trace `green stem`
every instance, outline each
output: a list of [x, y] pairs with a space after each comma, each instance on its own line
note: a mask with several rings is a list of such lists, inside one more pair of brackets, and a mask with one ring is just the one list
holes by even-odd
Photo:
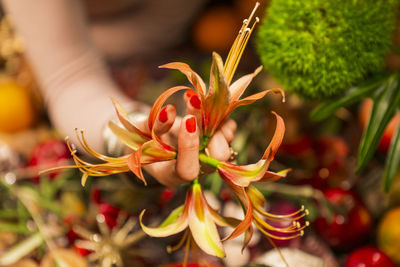
[[203, 151], [207, 146], [209, 142], [210, 138], [211, 137], [205, 136], [204, 135], [201, 139], [200, 147], [200, 151]]
[[210, 157], [203, 153], [201, 153], [200, 152], [199, 157], [200, 162], [201, 162], [215, 168], [219, 167], [218, 166], [221, 162], [215, 159]]

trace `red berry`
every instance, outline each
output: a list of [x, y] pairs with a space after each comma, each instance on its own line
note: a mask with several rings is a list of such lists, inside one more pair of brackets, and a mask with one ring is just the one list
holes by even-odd
[[366, 267], [396, 267], [393, 261], [384, 253], [378, 249], [374, 247], [370, 246], [365, 246], [367, 247], [362, 247], [352, 252], [349, 256], [346, 262], [345, 267], [361, 267], [359, 266]]
[[[37, 167], [40, 169], [44, 169], [53, 167], [70, 158], [70, 152], [66, 144], [62, 141], [55, 139], [49, 139], [37, 145], [33, 151], [30, 159], [27, 166], [33, 167]], [[50, 178], [54, 179], [61, 173], [57, 171], [50, 174]], [[35, 182], [39, 182], [40, 178], [38, 176], [31, 178]]]
[[163, 207], [164, 206], [173, 198], [175, 194], [174, 190], [167, 188], [166, 189], [165, 188], [161, 194], [160, 199], [160, 203]]
[[317, 218], [314, 224], [316, 230], [319, 235], [332, 247], [339, 250], [345, 250], [350, 248], [363, 240], [367, 236], [370, 231], [372, 223], [372, 217], [364, 205], [352, 191], [338, 188], [333, 188], [325, 191], [324, 193], [327, 200], [341, 210], [341, 214], [334, 211], [332, 221], [328, 221], [328, 219], [324, 217]]
[[103, 201], [101, 199], [101, 192], [98, 188], [94, 187], [93, 188], [91, 192], [91, 198], [92, 202], [96, 203], [97, 204], [103, 203]]

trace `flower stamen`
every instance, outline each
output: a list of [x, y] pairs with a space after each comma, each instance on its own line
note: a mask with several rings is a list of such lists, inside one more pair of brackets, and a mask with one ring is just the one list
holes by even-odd
[[226, 77], [228, 86], [231, 82], [233, 77], [244, 50], [246, 46], [252, 32], [255, 26], [259, 21], [258, 17], [255, 18], [255, 22], [253, 24], [250, 28], [248, 27], [251, 22], [254, 15], [257, 9], [260, 4], [257, 2], [253, 10], [248, 19], [244, 20], [241, 28], [238, 35], [235, 40], [230, 51], [229, 52], [228, 56], [224, 65], [224, 73]]

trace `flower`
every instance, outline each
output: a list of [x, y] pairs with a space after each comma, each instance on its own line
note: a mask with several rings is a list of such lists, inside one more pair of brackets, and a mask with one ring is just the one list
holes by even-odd
[[150, 112], [147, 122], [149, 131], [144, 131], [138, 128], [134, 123], [130, 121], [127, 114], [116, 100], [112, 99], [118, 118], [123, 127], [121, 127], [112, 121], [109, 121], [108, 126], [113, 133], [126, 145], [134, 151], [130, 154], [120, 157], [110, 157], [102, 154], [94, 150], [85, 139], [83, 130], [79, 131], [75, 129], [78, 141], [82, 148], [89, 154], [98, 159], [104, 161], [104, 163], [94, 164], [84, 161], [78, 156], [75, 146], [71, 144], [68, 137], [66, 139], [67, 144], [76, 165], [49, 169], [44, 172], [54, 171], [58, 169], [77, 168], [83, 173], [82, 180], [82, 185], [84, 186], [89, 176], [104, 176], [131, 171], [146, 184], [146, 181], [143, 176], [141, 169], [142, 166], [152, 163], [174, 159], [176, 155], [175, 149], [162, 141], [154, 132], [154, 127], [155, 121], [163, 105], [168, 97], [180, 90], [188, 89], [187, 87], [181, 86], [177, 86], [167, 90], [160, 95], [154, 104]]
[[267, 94], [271, 92], [281, 93], [284, 101], [284, 95], [282, 89], [272, 89], [263, 91], [244, 98], [240, 99], [245, 90], [255, 76], [262, 70], [262, 66], [258, 67], [253, 73], [243, 76], [230, 85], [231, 81], [249, 37], [255, 25], [258, 21], [258, 17], [251, 28], [247, 28], [254, 12], [253, 12], [248, 19], [244, 21], [243, 25], [232, 47], [224, 65], [220, 56], [215, 52], [213, 53], [212, 62], [210, 73], [210, 81], [209, 88], [206, 92], [206, 87], [204, 82], [199, 75], [190, 68], [187, 64], [180, 62], [174, 62], [160, 66], [160, 68], [176, 69], [186, 75], [189, 81], [197, 92], [192, 92], [200, 98], [201, 118], [201, 122], [203, 133], [203, 137], [207, 142], [211, 137], [224, 119], [236, 108], [243, 105], [248, 105], [262, 98]]
[[[260, 99], [270, 92], [281, 93], [284, 101], [283, 91], [279, 89], [266, 90], [241, 99], [242, 94], [255, 76], [261, 71], [261, 67], [257, 68], [253, 73], [243, 76], [231, 84], [232, 79], [244, 49], [258, 19], [248, 28], [257, 7], [258, 3], [248, 19], [244, 20], [243, 25], [232, 47], [225, 64], [217, 53], [213, 53], [209, 87], [207, 91], [204, 81], [186, 63], [174, 62], [161, 66], [161, 68], [176, 69], [185, 74], [195, 90], [184, 86], [178, 86], [168, 89], [157, 98], [150, 112], [147, 122], [148, 131], [140, 129], [129, 120], [128, 116], [117, 101], [113, 100], [114, 107], [122, 127], [113, 122], [109, 122], [109, 127], [118, 138], [134, 151], [130, 154], [120, 157], [108, 157], [97, 152], [89, 146], [85, 139], [82, 131], [77, 135], [80, 144], [88, 153], [105, 163], [92, 164], [82, 160], [76, 154], [75, 148], [67, 141], [76, 166], [68, 166], [63, 168], [79, 168], [83, 174], [82, 184], [84, 184], [88, 176], [103, 176], [123, 172], [131, 171], [146, 183], [141, 170], [142, 166], [157, 162], [175, 159], [177, 155], [175, 148], [163, 142], [156, 134], [154, 129], [155, 121], [167, 99], [178, 91], [187, 90], [198, 97], [200, 110], [201, 140], [199, 159], [202, 163], [214, 167], [220, 176], [237, 197], [243, 208], [246, 217], [242, 220], [222, 216], [209, 206], [201, 191], [201, 186], [197, 178], [192, 182], [186, 196], [186, 201], [183, 205], [175, 209], [159, 227], [153, 228], [145, 226], [142, 221], [145, 210], [141, 213], [139, 221], [144, 232], [153, 237], [165, 237], [185, 231], [183, 238], [171, 251], [180, 248], [186, 240], [186, 249], [190, 246], [191, 242], [208, 254], [220, 257], [225, 257], [222, 241], [234, 238], [245, 233], [244, 248], [252, 238], [253, 224], [269, 238], [284, 239], [292, 238], [302, 235], [304, 229], [308, 224], [301, 225], [297, 220], [305, 216], [307, 212], [304, 207], [296, 212], [288, 215], [276, 215], [263, 211], [266, 201], [262, 194], [251, 184], [255, 182], [265, 182], [274, 181], [286, 176], [288, 169], [276, 173], [268, 170], [269, 166], [282, 142], [285, 130], [284, 120], [274, 112], [277, 122], [275, 132], [263, 156], [257, 163], [242, 166], [233, 164], [229, 162], [221, 162], [208, 156], [206, 147], [208, 142], [225, 118], [237, 107], [250, 104]], [[267, 223], [263, 218], [270, 220], [291, 221], [292, 225], [288, 227], [275, 227]], [[233, 232], [221, 240], [217, 230], [217, 226], [234, 228]], [[282, 237], [274, 235], [273, 231], [288, 234]]]
[[[225, 252], [218, 233], [216, 225], [234, 227], [239, 224], [239, 220], [233, 218], [229, 218], [219, 215], [217, 211], [210, 207], [204, 197], [199, 183], [195, 182], [191, 186], [186, 196], [185, 204], [175, 209], [160, 226], [156, 228], [152, 228], [145, 226], [142, 222], [142, 220], [145, 210], [142, 211], [139, 220], [142, 228], [145, 233], [153, 237], [164, 237], [176, 234], [181, 232], [188, 228], [190, 235], [199, 247], [205, 252], [211, 255], [221, 257], [225, 257]], [[173, 250], [178, 249], [188, 237], [188, 233], [186, 231], [179, 245], [172, 249]]]
[[286, 176], [286, 173], [290, 170], [284, 170], [280, 172], [276, 173], [269, 171], [268, 170], [270, 162], [273, 160], [276, 153], [279, 147], [282, 142], [285, 130], [284, 120], [277, 114], [273, 112], [277, 119], [277, 123], [275, 132], [270, 143], [265, 152], [261, 160], [254, 164], [246, 165], [242, 166], [233, 164], [228, 162], [220, 162], [215, 166], [220, 176], [238, 186], [244, 187], [248, 187], [252, 182], [268, 182], [275, 181], [281, 178]]
[[[251, 238], [253, 231], [252, 223], [268, 238], [271, 244], [275, 246], [271, 238], [282, 240], [292, 239], [304, 235], [304, 229], [310, 224], [307, 220], [302, 226], [299, 222], [300, 219], [308, 215], [308, 211], [303, 205], [300, 209], [293, 213], [284, 215], [278, 215], [269, 213], [264, 210], [266, 204], [266, 200], [260, 191], [255, 186], [241, 187], [234, 184], [229, 180], [225, 180], [226, 183], [234, 193], [242, 205], [245, 215], [244, 219], [226, 239], [232, 239], [246, 232], [247, 234], [244, 241], [243, 248], [247, 245]], [[285, 227], [276, 227], [266, 222], [262, 217], [269, 220], [278, 221], [291, 222], [293, 226]], [[273, 232], [278, 232], [286, 234], [282, 236], [273, 235]]]

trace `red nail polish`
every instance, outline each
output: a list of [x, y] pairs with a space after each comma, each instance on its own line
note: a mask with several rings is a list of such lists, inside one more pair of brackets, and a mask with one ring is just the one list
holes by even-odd
[[201, 102], [198, 96], [196, 95], [194, 95], [190, 98], [190, 102], [193, 107], [197, 109], [200, 109], [201, 106]]
[[165, 107], [160, 111], [159, 115], [158, 120], [159, 118], [159, 121], [163, 123], [167, 121], [168, 120], [168, 116], [167, 111], [166, 112], [167, 107]]
[[186, 120], [186, 128], [189, 133], [194, 133], [196, 130], [196, 121], [195, 117], [192, 117]]

